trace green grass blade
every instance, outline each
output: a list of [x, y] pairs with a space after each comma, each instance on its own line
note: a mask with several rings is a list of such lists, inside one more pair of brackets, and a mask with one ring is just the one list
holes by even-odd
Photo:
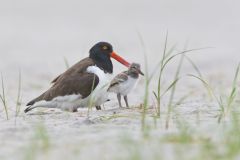
[[[171, 91], [169, 100], [168, 105], [167, 117], [166, 119], [165, 128], [167, 129], [169, 128], [169, 124], [172, 108], [172, 104], [174, 97], [176, 88], [176, 84], [175, 82], [171, 88]], [[179, 75], [181, 70], [184, 58], [184, 53], [183, 53], [179, 62], [178, 65], [177, 69], [175, 74], [174, 81], [178, 81], [176, 80], [179, 79]]]
[[237, 95], [237, 90], [238, 86], [237, 88], [237, 83], [239, 75], [239, 72], [240, 64], [238, 64], [237, 69], [236, 68], [234, 79], [232, 85], [232, 89], [230, 94], [227, 99], [227, 104], [225, 112], [226, 111], [224, 114], [224, 116], [227, 116], [230, 111], [231, 111], [232, 107], [233, 104]]
[[186, 50], [179, 53], [173, 55], [168, 58], [164, 63], [162, 68], [164, 69], [166, 66], [174, 57], [185, 54], [185, 53], [189, 53], [190, 52], [202, 50], [211, 48], [213, 47], [202, 47], [204, 48], [199, 48]]
[[69, 69], [69, 63], [66, 57], [63, 57], [64, 62], [66, 69]]
[[162, 98], [170, 89], [172, 89], [181, 78], [178, 77], [178, 78], [173, 81], [161, 95]]
[[149, 85], [152, 77], [149, 77], [148, 70], [148, 64], [147, 53], [144, 41], [142, 36], [140, 32], [138, 31], [137, 31], [141, 46], [143, 50], [144, 61], [145, 65], [145, 91], [144, 96], [143, 107], [141, 123], [141, 127], [144, 134], [145, 135], [147, 130], [146, 129], [146, 115], [148, 106], [149, 90]]
[[197, 66], [192, 60], [193, 59], [189, 58], [186, 54], [185, 57], [192, 66], [195, 71], [197, 72], [198, 76], [202, 78], [203, 77], [201, 73], [199, 68]]
[[3, 77], [2, 72], [1, 75], [1, 81], [2, 91], [2, 95], [0, 95], [0, 98], [3, 104], [6, 116], [7, 120], [9, 120], [9, 116], [8, 111], [6, 100], [5, 93], [5, 89]]
[[21, 70], [19, 70], [18, 86], [17, 97], [16, 105], [16, 109], [15, 116], [17, 117], [20, 111], [21, 101], [20, 99], [21, 95], [21, 80], [22, 82], [21, 77]]

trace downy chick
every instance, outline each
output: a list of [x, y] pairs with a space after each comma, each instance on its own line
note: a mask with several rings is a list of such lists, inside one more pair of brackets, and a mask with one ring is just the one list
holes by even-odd
[[123, 96], [126, 104], [126, 107], [129, 108], [128, 100], [127, 96], [130, 92], [135, 86], [137, 83], [139, 76], [139, 74], [144, 75], [141, 70], [140, 68], [140, 64], [136, 63], [132, 63], [127, 71], [126, 71], [120, 73], [112, 80], [108, 89], [109, 92], [113, 92], [117, 94], [118, 104], [119, 102], [119, 107], [122, 108], [121, 101], [121, 96]]

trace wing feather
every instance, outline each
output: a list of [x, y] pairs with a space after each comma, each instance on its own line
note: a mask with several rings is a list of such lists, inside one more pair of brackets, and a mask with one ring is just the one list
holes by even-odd
[[125, 71], [121, 73], [114, 77], [114, 78], [111, 82], [109, 87], [108, 90], [114, 86], [126, 81], [127, 79], [128, 81], [128, 78], [127, 71]]

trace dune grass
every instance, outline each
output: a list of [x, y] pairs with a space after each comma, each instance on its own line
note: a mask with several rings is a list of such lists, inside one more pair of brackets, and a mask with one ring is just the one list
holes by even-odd
[[140, 44], [143, 50], [144, 63], [145, 69], [144, 79], [145, 83], [144, 94], [143, 104], [141, 106], [142, 110], [141, 119], [141, 127], [142, 131], [144, 134], [144, 136], [146, 136], [148, 131], [148, 127], [146, 123], [146, 116], [149, 103], [149, 86], [152, 79], [154, 75], [154, 72], [156, 72], [156, 70], [150, 75], [149, 76], [148, 67], [148, 63], [147, 52], [144, 40], [140, 32], [138, 31], [137, 30], [137, 34], [140, 41]]
[[[170, 96], [169, 99], [167, 106], [167, 116], [165, 126], [166, 129], [170, 128], [169, 127], [169, 121], [171, 116], [172, 108], [178, 104], [179, 104], [189, 96], [189, 94], [186, 95], [181, 98], [176, 102], [178, 103], [173, 104], [175, 92], [176, 92], [177, 82], [181, 79], [185, 77], [191, 75], [180, 75], [181, 68], [183, 64], [183, 60], [186, 59], [191, 65], [194, 71], [196, 71], [197, 75], [198, 76], [191, 76], [193, 77], [197, 77], [201, 80], [202, 79], [202, 75], [198, 67], [197, 66], [186, 54], [191, 52], [203, 50], [213, 48], [211, 47], [206, 47], [191, 49], [187, 50], [185, 49], [181, 52], [173, 54], [173, 53], [175, 49], [176, 45], [173, 45], [168, 51], [168, 31], [166, 34], [163, 53], [161, 58], [159, 62], [151, 74], [148, 73], [148, 61], [146, 47], [142, 36], [140, 32], [138, 31], [138, 35], [142, 49], [143, 49], [143, 54], [145, 62], [145, 91], [143, 103], [142, 108], [143, 109], [142, 114], [142, 128], [143, 132], [146, 126], [145, 121], [146, 113], [149, 103], [148, 104], [149, 98], [149, 86], [154, 76], [158, 69], [159, 67], [159, 72], [157, 84], [157, 90], [153, 92], [156, 102], [156, 116], [153, 117], [155, 118], [160, 117], [161, 113], [161, 100], [166, 93], [170, 92]], [[176, 71], [173, 79], [171, 83], [167, 86], [165, 90], [163, 90], [163, 86], [162, 84], [164, 73], [166, 69], [166, 68], [171, 61], [178, 57], [179, 55], [180, 59], [178, 64], [176, 67]]]
[[63, 57], [64, 62], [66, 69], [69, 69], [70, 67], [68, 60], [66, 57]]
[[0, 98], [3, 105], [6, 117], [7, 120], [9, 120], [8, 108], [6, 99], [5, 90], [4, 81], [2, 73], [1, 74], [1, 84], [2, 94], [0, 94]]
[[[95, 98], [93, 94], [90, 94], [90, 96], [88, 101], [88, 105], [87, 108], [88, 106], [87, 118], [91, 117], [90, 116], [90, 112], [94, 106], [94, 104]], [[95, 75], [92, 83], [91, 92], [93, 92], [94, 91], [94, 87], [95, 81], [96, 76]], [[102, 87], [101, 89], [103, 89]]]
[[202, 77], [190, 74], [188, 76], [195, 78], [202, 82], [202, 83], [210, 96], [214, 98], [214, 99], [217, 103], [220, 110], [220, 112], [218, 116], [218, 123], [221, 123], [222, 119], [229, 115], [229, 112], [231, 112], [233, 108], [234, 104], [236, 104], [237, 97], [238, 91], [238, 87], [237, 83], [239, 79], [239, 73], [240, 65], [239, 63], [236, 69], [232, 84], [231, 90], [228, 96], [222, 96], [220, 92], [220, 96], [217, 96], [217, 94], [208, 82]]
[[161, 83], [163, 70], [164, 68], [163, 69], [165, 59], [166, 57], [167, 47], [168, 35], [168, 31], [166, 34], [164, 49], [162, 56], [160, 67], [160, 69], [158, 81], [158, 85], [157, 94], [154, 92], [153, 92], [157, 101], [157, 116], [161, 117], [160, 116], [161, 100]]
[[[5, 114], [6, 115], [6, 119], [9, 120], [10, 116], [9, 118], [9, 109], [7, 105], [6, 94], [6, 92], [3, 75], [1, 73], [1, 87], [2, 93], [0, 93], [0, 99], [3, 105]], [[19, 115], [21, 106], [21, 85], [22, 81], [21, 76], [21, 71], [19, 71], [18, 84], [17, 95], [16, 99], [15, 114], [15, 124], [16, 122], [16, 117]]]
[[231, 112], [233, 108], [234, 103], [236, 102], [236, 98], [238, 93], [238, 83], [237, 85], [239, 78], [239, 73], [240, 65], [239, 63], [236, 69], [234, 79], [233, 79], [231, 91], [227, 97], [225, 101], [226, 101], [226, 105], [223, 105], [223, 100], [221, 96], [220, 99], [221, 105], [219, 107], [221, 108], [221, 112], [219, 116], [218, 122], [220, 123], [222, 119], [223, 118], [229, 115], [229, 112]]
[[[161, 100], [164, 96], [166, 94], [170, 91], [170, 96], [169, 101], [167, 107], [168, 109], [167, 114], [166, 125], [165, 123], [166, 129], [169, 127], [169, 123], [171, 111], [173, 106], [180, 103], [188, 97], [190, 95], [186, 95], [181, 98], [176, 104], [173, 104], [174, 97], [176, 89], [177, 82], [181, 79], [185, 77], [186, 77], [186, 75], [182, 76], [180, 76], [180, 71], [183, 64], [183, 60], [186, 59], [197, 73], [200, 78], [202, 77], [201, 73], [197, 66], [196, 65], [190, 58], [186, 56], [186, 54], [192, 52], [211, 48], [213, 47], [207, 47], [191, 49], [187, 50], [185, 49], [181, 52], [173, 54], [174, 51], [177, 45], [173, 45], [168, 51], [168, 31], [166, 34], [163, 53], [161, 58], [159, 62], [156, 66], [154, 70], [151, 74], [148, 73], [147, 54], [146, 48], [141, 34], [138, 31], [138, 36], [141, 43], [141, 46], [143, 50], [143, 52], [145, 63], [145, 94], [143, 103], [143, 107], [142, 124], [144, 127], [144, 123], [146, 111], [148, 105], [149, 93], [149, 85], [154, 76], [158, 69], [159, 67], [159, 71], [157, 85], [157, 90], [153, 91], [153, 94], [155, 98], [156, 102], [156, 117], [160, 117], [161, 113]], [[167, 86], [165, 90], [163, 90], [163, 86], [162, 81], [163, 81], [164, 73], [168, 64], [176, 58], [178, 58], [176, 57], [180, 56], [179, 64], [176, 66], [176, 70], [174, 78], [171, 83]]]
[[[19, 70], [18, 84], [17, 97], [16, 102], [15, 113], [15, 117], [17, 117], [19, 115], [21, 107], [21, 95], [22, 83], [22, 79], [21, 70]], [[15, 121], [16, 123], [16, 118]]]
[[167, 112], [167, 116], [165, 126], [166, 129], [170, 128], [169, 127], [169, 122], [172, 110], [174, 97], [176, 89], [176, 84], [179, 79], [179, 76], [182, 65], [183, 63], [184, 55], [185, 54], [181, 55], [180, 61], [179, 61], [176, 72], [175, 73], [173, 84], [170, 85], [171, 89], [169, 101], [167, 106], [168, 108]]

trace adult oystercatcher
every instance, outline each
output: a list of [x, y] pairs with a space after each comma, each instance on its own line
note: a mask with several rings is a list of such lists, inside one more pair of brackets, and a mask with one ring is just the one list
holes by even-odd
[[113, 50], [112, 45], [106, 42], [99, 42], [92, 47], [89, 52], [89, 57], [86, 58], [77, 63], [56, 78], [52, 82], [53, 84], [50, 89], [49, 89], [38, 97], [34, 99], [27, 104], [29, 107], [24, 110], [25, 113], [33, 109], [38, 107], [51, 108], [61, 108], [59, 109], [75, 112], [80, 107], [86, 107], [91, 104], [92, 106], [96, 106], [97, 109], [100, 109], [100, 105], [107, 101], [107, 88], [110, 81], [109, 76], [113, 71], [113, 67], [112, 62], [110, 58], [113, 58], [124, 65], [128, 67], [130, 64], [125, 60], [116, 54]]
[[141, 70], [140, 68], [140, 64], [136, 63], [132, 63], [127, 71], [125, 71], [119, 74], [112, 80], [110, 85], [108, 89], [109, 92], [113, 92], [117, 94], [118, 101], [120, 109], [121, 107], [122, 109], [121, 100], [121, 95], [123, 95], [127, 108], [129, 108], [127, 96], [132, 89], [134, 88], [137, 83], [139, 76], [139, 74], [144, 75]]

